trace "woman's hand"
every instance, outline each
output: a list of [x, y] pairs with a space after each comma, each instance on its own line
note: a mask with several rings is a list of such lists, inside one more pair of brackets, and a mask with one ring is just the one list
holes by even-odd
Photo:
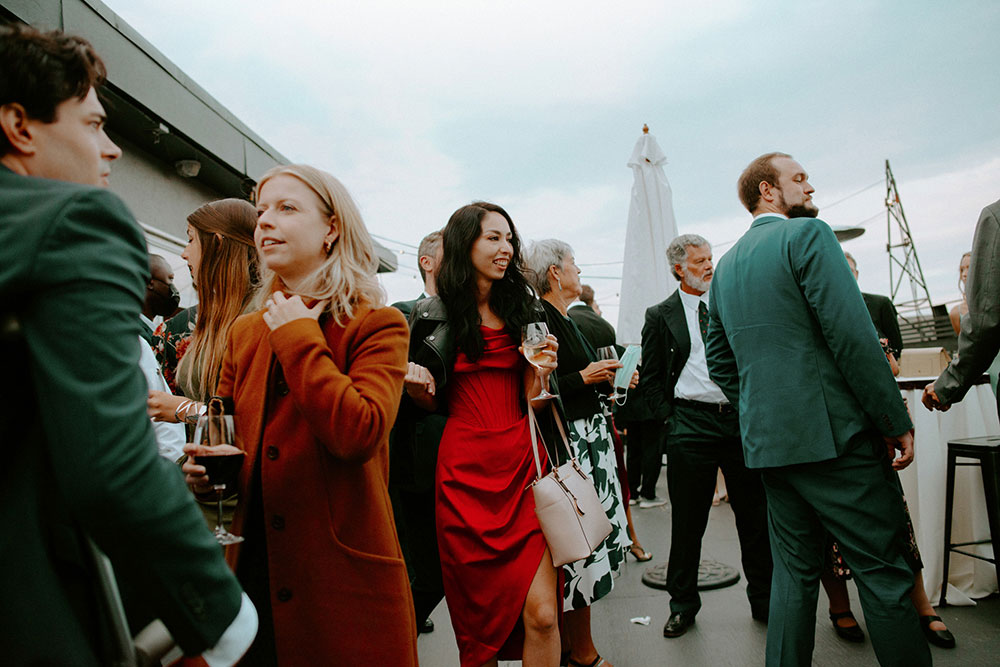
[[637, 387], [639, 380], [639, 372], [637, 369], [633, 374], [629, 384], [629, 389], [634, 389]]
[[427, 368], [409, 361], [406, 375], [404, 378], [404, 391], [413, 398], [423, 394], [434, 396], [435, 392], [435, 384], [433, 376]]
[[606, 382], [613, 382], [615, 375], [615, 369], [623, 367], [620, 361], [612, 359], [593, 362], [580, 371], [584, 384], [591, 385]]
[[148, 392], [147, 405], [147, 413], [154, 421], [161, 422], [179, 423], [175, 415], [178, 407], [184, 402], [189, 400], [182, 396], [178, 396], [162, 391], [152, 390]]
[[[552, 373], [558, 366], [557, 360], [558, 340], [553, 334], [546, 335], [546, 345], [538, 354], [535, 358], [535, 362], [538, 368], [538, 375], [541, 377], [546, 377]], [[518, 350], [523, 356], [523, 347]]]
[[287, 298], [282, 292], [274, 292], [265, 303], [267, 309], [263, 314], [263, 318], [270, 330], [274, 330], [285, 324], [298, 319], [310, 319], [317, 320], [330, 302], [326, 300], [318, 302], [311, 308], [306, 307], [300, 296], [296, 295]]
[[212, 491], [212, 483], [206, 473], [206, 468], [195, 463], [194, 456], [213, 455], [219, 455], [225, 453], [235, 454], [240, 451], [236, 446], [226, 444], [214, 446], [199, 445], [192, 443], [186, 443], [182, 449], [188, 457], [182, 466], [182, 470], [185, 474], [185, 480], [189, 487], [197, 494], [204, 494]]

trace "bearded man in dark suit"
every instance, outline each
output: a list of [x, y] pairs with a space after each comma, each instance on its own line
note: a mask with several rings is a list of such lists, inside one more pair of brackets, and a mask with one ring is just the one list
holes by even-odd
[[90, 539], [110, 558], [125, 596], [132, 620], [160, 618], [186, 654], [203, 654], [214, 665], [234, 664], [256, 632], [256, 613], [228, 568], [177, 467], [159, 456], [146, 408], [147, 384], [139, 368], [140, 316], [148, 273], [146, 248], [139, 226], [121, 201], [106, 190], [111, 162], [122, 153], [104, 133], [105, 113], [95, 91], [105, 79], [104, 65], [87, 41], [57, 32], [43, 33], [22, 26], [0, 29], [0, 211], [0, 423], [4, 463], [0, 470], [0, 522], [6, 534], [0, 542], [0, 655], [7, 664], [109, 665], [109, 612], [96, 593], [94, 559], [88, 556]]
[[697, 588], [702, 539], [708, 523], [718, 469], [722, 468], [735, 517], [752, 618], [767, 622], [772, 568], [767, 529], [767, 506], [759, 471], [748, 469], [743, 460], [738, 412], [709, 376], [704, 342], [707, 331], [709, 290], [713, 279], [712, 248], [702, 236], [687, 234], [673, 239], [666, 252], [673, 276], [680, 282], [679, 289], [662, 302], [647, 309], [642, 334], [644, 365], [641, 380], [644, 396], [658, 424], [665, 426], [668, 489], [671, 503], [671, 543], [666, 582], [669, 593], [671, 614], [662, 632], [666, 638], [680, 637], [693, 623], [702, 603]]

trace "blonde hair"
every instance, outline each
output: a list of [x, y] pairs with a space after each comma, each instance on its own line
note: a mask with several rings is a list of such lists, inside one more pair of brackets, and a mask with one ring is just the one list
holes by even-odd
[[178, 363], [177, 372], [178, 383], [186, 396], [206, 402], [215, 392], [230, 328], [237, 317], [247, 311], [252, 301], [258, 278], [258, 259], [253, 237], [256, 224], [256, 210], [248, 201], [231, 198], [211, 202], [200, 207], [187, 217], [187, 221], [196, 231], [201, 247], [201, 260], [195, 280], [199, 303], [196, 322], [189, 347]]
[[[330, 301], [327, 309], [337, 324], [342, 326], [353, 317], [355, 308], [362, 303], [374, 308], [384, 306], [386, 296], [376, 277], [379, 262], [372, 239], [352, 198], [343, 184], [329, 173], [307, 165], [296, 165], [275, 166], [263, 175], [257, 185], [255, 195], [258, 200], [263, 186], [273, 177], [284, 174], [297, 178], [315, 193], [323, 204], [325, 216], [336, 218], [339, 233], [326, 259], [295, 291], [299, 296]], [[261, 264], [261, 286], [256, 299], [256, 304], [260, 309], [273, 292], [282, 286], [281, 278]]]

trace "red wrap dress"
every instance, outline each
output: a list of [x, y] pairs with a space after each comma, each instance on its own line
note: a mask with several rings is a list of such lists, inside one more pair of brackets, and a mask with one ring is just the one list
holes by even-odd
[[483, 356], [473, 363], [459, 350], [447, 394], [449, 416], [439, 448], [437, 472], [436, 518], [444, 587], [463, 666], [479, 666], [499, 654], [500, 659], [520, 659], [524, 631], [520, 619], [527, 593], [546, 546], [534, 509], [531, 486], [535, 472], [523, 387], [526, 362], [517, 350], [517, 343], [509, 331], [480, 327], [486, 344]]

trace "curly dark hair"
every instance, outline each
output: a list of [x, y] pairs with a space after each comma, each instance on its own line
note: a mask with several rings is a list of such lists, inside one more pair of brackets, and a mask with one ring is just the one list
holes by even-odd
[[[4, 63], [0, 71], [0, 107], [10, 104], [21, 104], [29, 117], [48, 123], [55, 121], [57, 108], [62, 102], [75, 97], [83, 101], [92, 88], [99, 88], [107, 78], [105, 65], [90, 43], [85, 39], [56, 30], [44, 32], [23, 24], [0, 25], [0, 62]], [[0, 131], [0, 155], [6, 154], [12, 147], [4, 134]]]
[[475, 291], [476, 273], [470, 257], [472, 246], [482, 233], [482, 219], [491, 211], [504, 217], [510, 226], [513, 252], [503, 278], [494, 282], [491, 289], [489, 303], [494, 313], [501, 318], [510, 330], [519, 333], [521, 327], [532, 320], [533, 295], [523, 274], [520, 237], [508, 213], [498, 205], [485, 202], [475, 202], [460, 208], [453, 213], [443, 231], [443, 258], [436, 286], [454, 332], [453, 336], [456, 346], [472, 360], [481, 359], [484, 349], [484, 340], [479, 327], [481, 320], [478, 310]]

